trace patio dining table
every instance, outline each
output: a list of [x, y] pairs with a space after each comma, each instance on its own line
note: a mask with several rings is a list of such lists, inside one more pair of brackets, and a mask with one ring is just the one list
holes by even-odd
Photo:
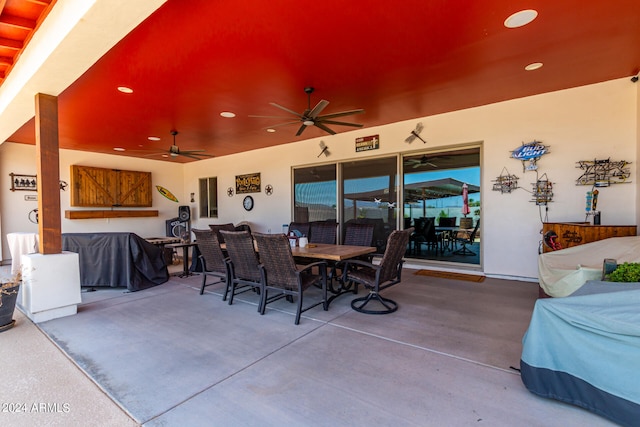
[[[349, 245], [323, 244], [310, 244], [304, 247], [297, 246], [290, 248], [294, 257], [300, 257], [321, 260], [333, 261], [334, 265], [338, 262], [376, 252], [377, 248], [373, 247]], [[329, 305], [335, 298], [348, 292], [354, 292], [356, 289], [355, 285], [345, 283], [332, 275], [328, 279], [328, 291], [332, 294], [328, 299], [327, 304]], [[338, 285], [334, 287], [334, 278]]]

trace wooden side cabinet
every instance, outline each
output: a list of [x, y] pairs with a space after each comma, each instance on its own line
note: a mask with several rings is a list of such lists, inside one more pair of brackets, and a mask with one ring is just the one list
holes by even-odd
[[78, 207], [152, 207], [152, 185], [150, 172], [130, 171], [73, 165], [71, 165], [71, 206]]
[[[566, 222], [564, 223], [543, 223], [543, 235], [552, 230], [558, 235], [557, 241], [563, 249], [613, 237], [633, 236], [637, 235], [637, 225], [594, 225], [584, 222]], [[552, 249], [543, 244], [544, 252], [550, 252]]]

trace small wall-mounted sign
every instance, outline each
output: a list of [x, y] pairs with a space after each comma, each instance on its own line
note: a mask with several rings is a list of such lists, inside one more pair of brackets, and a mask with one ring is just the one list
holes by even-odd
[[376, 135], [371, 136], [356, 138], [355, 143], [355, 152], [367, 151], [377, 149], [379, 149], [379, 137], [380, 136]]
[[240, 194], [261, 192], [261, 182], [260, 173], [251, 173], [253, 174], [237, 175], [235, 179], [236, 183], [236, 194]]
[[38, 201], [38, 196], [36, 195], [25, 195], [24, 198], [25, 201]]

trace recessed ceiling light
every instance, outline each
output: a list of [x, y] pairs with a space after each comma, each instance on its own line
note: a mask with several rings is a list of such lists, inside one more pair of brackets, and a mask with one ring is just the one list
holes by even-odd
[[523, 10], [515, 13], [509, 16], [504, 22], [505, 27], [510, 28], [516, 28], [521, 27], [530, 23], [537, 17], [538, 13], [536, 10]]
[[268, 131], [266, 132], [272, 133], [276, 132], [276, 130], [272, 128], [269, 128], [265, 130]]
[[221, 116], [227, 118], [232, 118], [236, 116], [236, 114], [232, 112], [226, 111], [224, 111], [220, 113]]
[[536, 70], [542, 67], [543, 65], [543, 63], [539, 62], [534, 62], [536, 63], [527, 64], [529, 65], [525, 66], [525, 70], [530, 71]]
[[117, 88], [120, 92], [125, 93], [133, 93], [133, 89], [123, 86], [121, 86]]
[[116, 147], [112, 149], [115, 151], [119, 151], [121, 152], [125, 151], [125, 148], [120, 147]]
[[156, 136], [149, 136], [147, 139], [151, 141], [157, 141], [161, 140], [161, 138]]

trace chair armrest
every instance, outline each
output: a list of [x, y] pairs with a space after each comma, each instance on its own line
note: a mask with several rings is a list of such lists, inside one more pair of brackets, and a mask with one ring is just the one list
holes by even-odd
[[301, 272], [305, 272], [312, 269], [314, 267], [321, 267], [325, 269], [325, 271], [328, 264], [326, 261], [319, 261], [317, 262], [313, 262], [313, 263], [302, 266], [303, 267], [297, 271]]

